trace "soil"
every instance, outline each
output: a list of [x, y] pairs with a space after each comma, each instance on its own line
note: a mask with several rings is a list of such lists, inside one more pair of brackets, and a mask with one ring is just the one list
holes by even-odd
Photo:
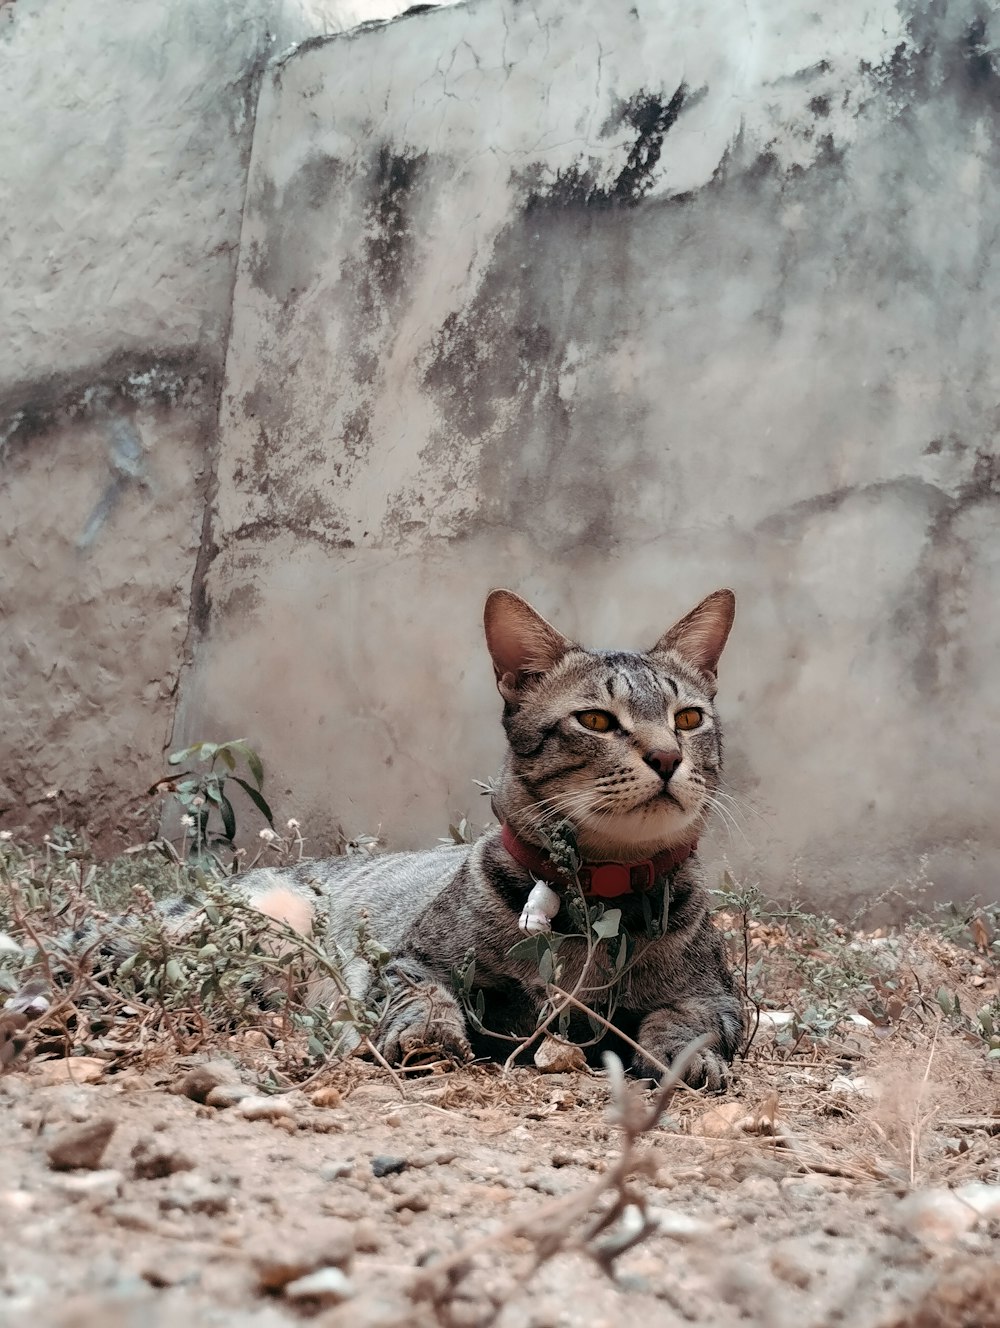
[[[283, 1113], [260, 1119], [198, 1102], [215, 1080], [190, 1074], [210, 1053], [185, 1058], [160, 1052], [116, 1073], [78, 1057], [79, 1073], [104, 1076], [92, 1084], [64, 1081], [75, 1061], [37, 1060], [0, 1078], [0, 1321], [18, 1328], [190, 1325], [379, 1325], [617, 1326], [623, 1323], [912, 1328], [1000, 1327], [1000, 1220], [942, 1229], [914, 1219], [914, 1192], [1000, 1178], [1000, 1135], [967, 1113], [984, 1110], [982, 1052], [936, 1029], [919, 1052], [862, 1028], [831, 1050], [789, 1060], [762, 1034], [729, 1095], [721, 1099], [681, 1090], [639, 1145], [634, 1183], [658, 1229], [614, 1259], [609, 1276], [582, 1247], [587, 1219], [611, 1198], [590, 1193], [621, 1153], [620, 1131], [606, 1118], [610, 1088], [605, 1074], [473, 1066], [396, 1083], [379, 1066], [353, 1059], [257, 1109]], [[234, 1037], [224, 1052], [246, 1087], [256, 1085], [268, 1051], [258, 1034]], [[436, 1261], [483, 1241], [449, 1278], [435, 1271]], [[503, 1234], [519, 1216], [536, 1222], [532, 1233]], [[85, 1166], [65, 1169], [77, 1144]]]

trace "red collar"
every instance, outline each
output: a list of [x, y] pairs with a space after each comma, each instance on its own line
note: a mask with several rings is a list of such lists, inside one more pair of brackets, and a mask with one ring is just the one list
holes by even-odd
[[[632, 863], [610, 862], [582, 864], [578, 874], [586, 897], [615, 898], [632, 893], [642, 893], [653, 888], [656, 878], [664, 875], [687, 860], [697, 848], [697, 840], [686, 845], [665, 850], [651, 858]], [[503, 846], [512, 858], [538, 879], [565, 885], [567, 877], [553, 863], [544, 851], [521, 840], [505, 822], [500, 830]]]

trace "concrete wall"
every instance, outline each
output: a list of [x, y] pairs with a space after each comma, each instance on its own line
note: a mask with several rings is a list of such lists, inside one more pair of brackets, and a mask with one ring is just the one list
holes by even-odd
[[52, 826], [53, 806], [45, 792], [60, 789], [57, 812], [109, 842], [112, 826], [132, 840], [151, 811], [141, 793], [160, 771], [182, 662], [205, 617], [200, 575], [212, 548], [205, 507], [213, 476], [219, 398], [259, 76], [265, 62], [288, 44], [406, 7], [392, 0], [129, 0], [19, 0], [0, 9], [0, 328], [0, 723], [0, 815], [34, 833]]
[[44, 824], [46, 787], [60, 785], [70, 813], [105, 831], [158, 770], [165, 742], [247, 735], [264, 753], [271, 797], [322, 848], [340, 832], [381, 831], [393, 845], [428, 843], [460, 814], [487, 815], [470, 780], [493, 772], [501, 749], [497, 701], [479, 627], [482, 598], [497, 583], [519, 588], [565, 631], [595, 645], [646, 645], [708, 589], [733, 584], [741, 611], [721, 672], [733, 790], [747, 801], [742, 831], [719, 831], [708, 848], [778, 891], [841, 907], [927, 874], [942, 894], [997, 893], [995, 722], [998, 365], [992, 332], [1000, 290], [994, 237], [1000, 212], [1000, 21], [983, 0], [851, 0], [810, 10], [797, 0], [644, 5], [621, 0], [484, 0], [305, 45], [258, 80], [260, 65], [287, 44], [362, 16], [339, 5], [143, 0], [126, 8], [97, 0], [82, 31], [67, 0], [21, 0], [0, 35], [0, 151], [5, 251], [15, 256], [0, 298], [7, 340], [0, 364], [3, 643], [0, 812]]
[[492, 772], [501, 750], [498, 704], [478, 625], [485, 591], [500, 583], [522, 590], [565, 631], [595, 645], [643, 645], [716, 585], [735, 586], [739, 623], [721, 672], [733, 787], [751, 808], [740, 831], [717, 833], [710, 851], [758, 872], [768, 887], [841, 907], [928, 872], [941, 892], [995, 892], [1000, 849], [995, 813], [1000, 775], [988, 747], [1000, 707], [993, 678], [1000, 624], [995, 608], [998, 363], [992, 330], [1000, 297], [997, 20], [985, 5], [851, 0], [811, 11], [797, 1], [636, 7], [630, 0], [485, 0], [309, 47], [268, 73], [259, 107], [224, 389], [208, 633], [180, 702], [178, 737], [248, 731], [272, 765], [272, 790], [317, 841], [380, 827], [393, 844], [429, 843], [459, 813], [485, 814], [469, 780]]

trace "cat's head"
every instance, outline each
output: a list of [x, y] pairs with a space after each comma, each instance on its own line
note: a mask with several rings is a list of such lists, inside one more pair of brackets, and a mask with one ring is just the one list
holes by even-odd
[[714, 703], [718, 662], [734, 619], [735, 598], [731, 590], [715, 591], [672, 627], [646, 652], [587, 650], [567, 639], [514, 592], [496, 589], [487, 599], [484, 618], [487, 641], [504, 705], [503, 723], [510, 746], [494, 801], [496, 812], [525, 839], [544, 844], [545, 832], [564, 819], [572, 822], [585, 858], [633, 861], [696, 839], [711, 808], [721, 771], [722, 750], [720, 726]]

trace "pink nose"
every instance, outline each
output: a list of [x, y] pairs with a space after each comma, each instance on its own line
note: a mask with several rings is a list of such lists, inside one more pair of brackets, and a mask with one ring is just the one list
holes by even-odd
[[659, 774], [665, 783], [669, 781], [673, 774], [681, 763], [681, 755], [675, 751], [660, 749], [648, 752], [643, 759], [651, 768]]

